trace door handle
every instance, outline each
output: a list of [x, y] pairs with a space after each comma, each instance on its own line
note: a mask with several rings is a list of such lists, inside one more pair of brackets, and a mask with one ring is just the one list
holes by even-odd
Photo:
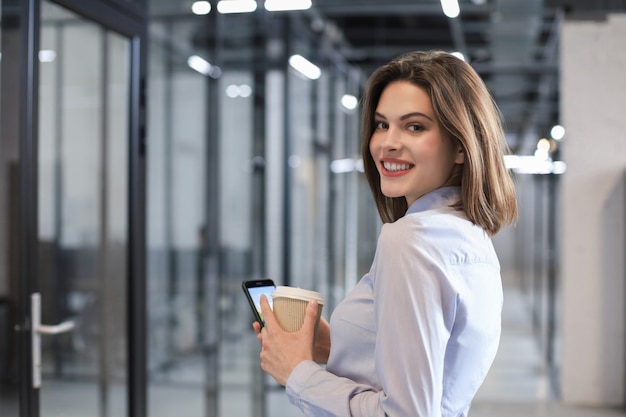
[[72, 320], [65, 321], [56, 325], [45, 325], [41, 324], [41, 297], [40, 293], [33, 293], [31, 296], [31, 310], [32, 330], [31, 328], [32, 342], [33, 380], [32, 384], [34, 388], [40, 388], [41, 384], [41, 335], [55, 335], [65, 333], [74, 329], [75, 325]]
[[38, 333], [42, 335], [55, 335], [68, 332], [74, 329], [75, 325], [72, 320], [68, 320], [56, 325], [44, 325], [40, 324], [37, 329]]

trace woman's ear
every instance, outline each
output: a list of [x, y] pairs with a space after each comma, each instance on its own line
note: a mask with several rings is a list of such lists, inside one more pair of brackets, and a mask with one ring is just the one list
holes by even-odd
[[465, 161], [465, 153], [461, 145], [459, 144], [454, 162], [457, 164], [463, 164]]

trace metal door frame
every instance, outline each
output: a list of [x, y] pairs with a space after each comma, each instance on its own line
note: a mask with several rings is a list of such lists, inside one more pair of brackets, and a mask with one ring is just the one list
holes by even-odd
[[[128, 204], [129, 243], [128, 252], [128, 309], [128, 417], [143, 417], [147, 416], [146, 279], [145, 253], [146, 233], [145, 207], [146, 109], [147, 38], [148, 18], [147, 7], [120, 0], [51, 0], [55, 3], [128, 38], [131, 46], [130, 57], [129, 171]], [[37, 274], [38, 216], [38, 98], [39, 64], [38, 57], [39, 45], [41, 0], [14, 0], [6, 2], [15, 7], [19, 7], [21, 67], [19, 110], [19, 150], [17, 230], [17, 299], [16, 336], [18, 347], [18, 381], [20, 417], [39, 417], [39, 390], [33, 387], [32, 367], [33, 363], [31, 333], [32, 324], [31, 311], [31, 294], [39, 291]]]

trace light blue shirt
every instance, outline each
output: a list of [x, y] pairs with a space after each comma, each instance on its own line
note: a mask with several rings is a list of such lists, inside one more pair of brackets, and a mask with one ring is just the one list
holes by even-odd
[[375, 256], [370, 270], [333, 312], [331, 318], [331, 353], [326, 368], [308, 360], [298, 365], [287, 380], [287, 394], [291, 402], [301, 409], [306, 416], [464, 417], [496, 354], [501, 330], [502, 290], [499, 263], [489, 236], [479, 227], [467, 220], [463, 212], [449, 206], [460, 200], [460, 187], [446, 187], [432, 192], [418, 199], [401, 219], [382, 226]]

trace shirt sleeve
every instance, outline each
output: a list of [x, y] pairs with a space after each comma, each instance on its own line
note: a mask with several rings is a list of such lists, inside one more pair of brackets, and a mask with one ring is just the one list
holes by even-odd
[[387, 416], [440, 416], [443, 391], [444, 363], [447, 344], [449, 340], [456, 307], [456, 296], [449, 283], [449, 271], [439, 252], [433, 246], [426, 230], [412, 230], [393, 223], [381, 233], [380, 250], [380, 259], [385, 261], [378, 262], [375, 271], [376, 279], [374, 287], [375, 301], [374, 305], [377, 328], [375, 355], [376, 372], [380, 376], [383, 393], [381, 404]]
[[[319, 365], [312, 361], [304, 361], [295, 368], [287, 381], [286, 390], [290, 402], [296, 406], [308, 417], [355, 416], [385, 416], [385, 412], [380, 406], [380, 393], [372, 387], [363, 384], [359, 384], [347, 378], [337, 376], [327, 371]], [[355, 405], [359, 409], [354, 409]]]
[[376, 277], [374, 285], [375, 300], [374, 304], [377, 329], [374, 357], [376, 371], [381, 381], [382, 389], [361, 384], [333, 374], [313, 362], [302, 362], [292, 373], [287, 382], [287, 393], [290, 401], [301, 409], [306, 416], [400, 417], [411, 416], [437, 417], [441, 415], [441, 405], [445, 349], [450, 335], [443, 310], [453, 308], [453, 303], [446, 302], [440, 279], [443, 272], [434, 258], [420, 248], [420, 243], [410, 239], [413, 234], [384, 225], [380, 238], [377, 257], [379, 261], [374, 266], [373, 271]]

